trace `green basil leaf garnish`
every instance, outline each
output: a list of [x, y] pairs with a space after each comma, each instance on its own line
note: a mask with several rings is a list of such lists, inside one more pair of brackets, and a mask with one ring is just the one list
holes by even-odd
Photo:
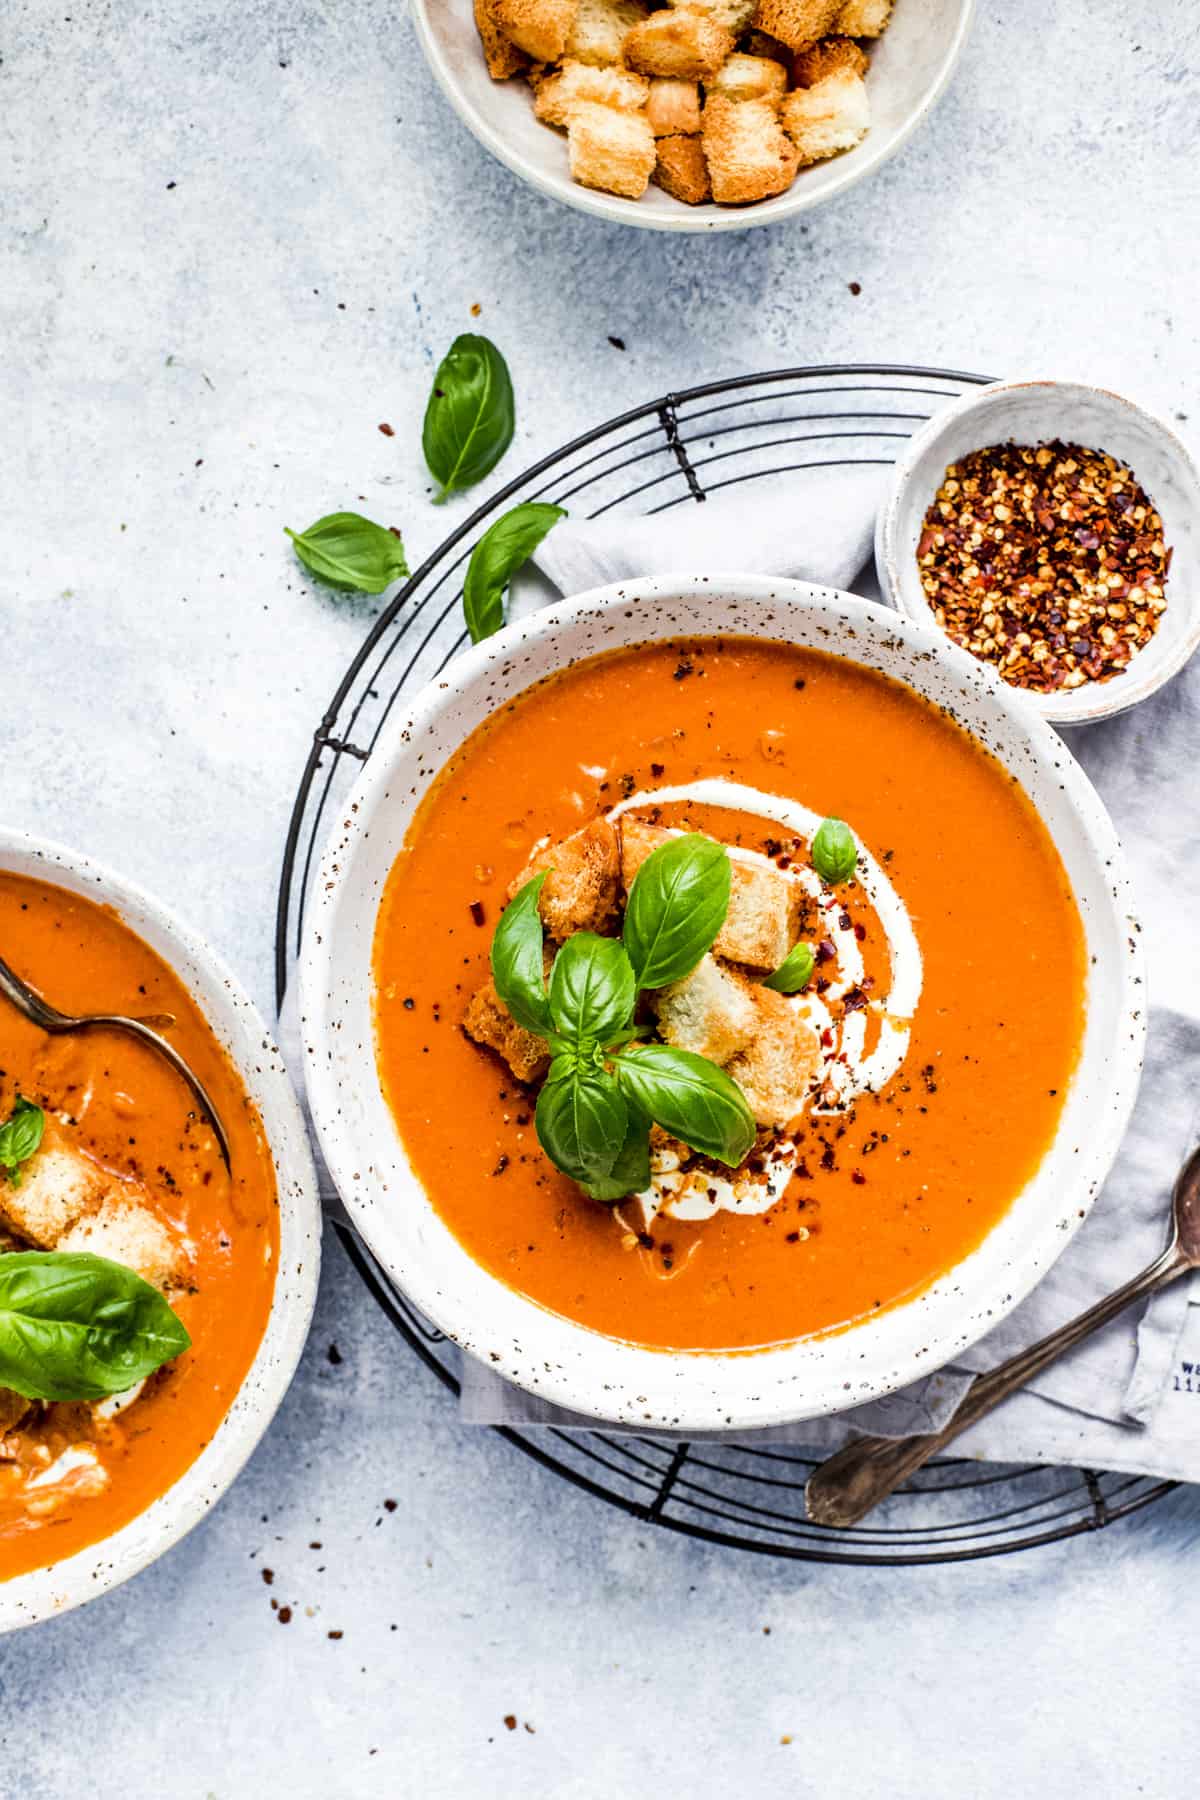
[[806, 943], [798, 941], [780, 966], [770, 975], [764, 978], [761, 985], [784, 994], [793, 994], [801, 991], [809, 984], [815, 965], [815, 957], [812, 948]]
[[189, 1348], [190, 1335], [161, 1294], [126, 1266], [88, 1253], [31, 1252], [0, 1254], [0, 1384], [28, 1398], [55, 1401], [94, 1400], [125, 1391]]
[[395, 533], [353, 512], [339, 512], [321, 518], [301, 533], [284, 528], [293, 541], [298, 558], [311, 573], [336, 590], [380, 594], [394, 581], [409, 574], [401, 540]]
[[562, 1037], [577, 1045], [587, 1040], [604, 1045], [629, 1026], [637, 993], [633, 970], [621, 940], [580, 931], [567, 939], [557, 954], [551, 972], [549, 994], [551, 1016], [556, 1030]]
[[515, 427], [515, 405], [510, 375], [502, 354], [490, 340], [476, 333], [457, 336], [437, 370], [425, 414], [422, 443], [428, 469], [441, 486], [434, 502], [441, 503], [453, 492], [469, 488], [486, 476], [495, 466], [511, 443]]
[[846, 882], [854, 872], [857, 862], [857, 848], [852, 832], [844, 822], [834, 817], [827, 817], [820, 824], [811, 844], [811, 862], [822, 881], [831, 886]]
[[645, 1191], [651, 1184], [649, 1140], [650, 1123], [630, 1106], [625, 1139], [607, 1176], [584, 1184], [590, 1197], [606, 1202], [622, 1199]]
[[543, 930], [538, 908], [539, 894], [547, 876], [543, 871], [525, 884], [501, 914], [491, 945], [490, 959], [494, 982], [500, 998], [518, 1024], [528, 1031], [544, 1036], [550, 1033], [552, 1020], [543, 967]]
[[713, 944], [725, 920], [730, 898], [731, 872], [729, 857], [721, 844], [696, 832], [673, 838], [652, 852], [639, 867], [630, 891], [623, 926], [623, 939], [639, 988], [657, 988], [682, 978], [693, 970]]
[[6, 1123], [0, 1127], [0, 1164], [14, 1188], [19, 1187], [22, 1179], [21, 1165], [35, 1154], [41, 1145], [45, 1123], [45, 1115], [40, 1107], [18, 1094], [15, 1099], [12, 1114]]
[[697, 1054], [662, 1044], [643, 1044], [626, 1048], [613, 1060], [618, 1082], [637, 1109], [694, 1150], [733, 1167], [739, 1164], [753, 1146], [756, 1134], [755, 1121], [740, 1087], [721, 1069]]
[[517, 505], [495, 522], [477, 543], [472, 552], [463, 589], [463, 605], [466, 622], [473, 643], [478, 643], [500, 629], [504, 622], [504, 595], [512, 576], [526, 561], [555, 523], [566, 514], [563, 508], [547, 503], [530, 502]]
[[584, 1186], [602, 1183], [610, 1173], [626, 1139], [629, 1108], [614, 1078], [601, 1068], [579, 1066], [561, 1078], [547, 1080], [538, 1097], [535, 1120], [538, 1138], [549, 1159], [564, 1173]]

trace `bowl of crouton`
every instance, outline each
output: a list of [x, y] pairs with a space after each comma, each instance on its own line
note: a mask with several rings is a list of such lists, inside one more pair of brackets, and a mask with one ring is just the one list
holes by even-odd
[[488, 150], [530, 185], [563, 202], [604, 218], [665, 231], [729, 230], [781, 220], [820, 204], [867, 176], [903, 144], [932, 108], [946, 85], [965, 41], [975, 0], [650, 0], [415, 0], [417, 31], [433, 72], [461, 119]]

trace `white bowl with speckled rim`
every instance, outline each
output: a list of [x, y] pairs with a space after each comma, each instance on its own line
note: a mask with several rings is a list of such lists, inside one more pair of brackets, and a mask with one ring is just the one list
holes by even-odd
[[1015, 687], [1010, 690], [1044, 718], [1057, 725], [1087, 724], [1120, 713], [1152, 694], [1182, 669], [1200, 645], [1200, 470], [1180, 438], [1164, 420], [1113, 392], [1083, 383], [1032, 378], [1000, 381], [973, 391], [935, 415], [911, 439], [894, 466], [887, 495], [877, 517], [875, 552], [880, 587], [905, 617], [941, 631], [920, 580], [916, 552], [927, 511], [950, 464], [978, 449], [1004, 442], [1033, 445], [1056, 439], [1106, 451], [1130, 467], [1163, 519], [1165, 543], [1174, 551], [1165, 589], [1167, 604], [1155, 634], [1122, 672], [1108, 680], [1047, 696]]
[[289, 1386], [307, 1336], [317, 1292], [322, 1220], [316, 1176], [303, 1116], [281, 1056], [265, 1023], [236, 978], [204, 940], [150, 894], [78, 852], [13, 829], [0, 828], [0, 871], [39, 878], [112, 908], [122, 921], [166, 961], [187, 987], [232, 1061], [260, 1115], [274, 1161], [279, 1203], [280, 1259], [267, 1327], [248, 1375], [211, 1441], [185, 1473], [144, 1511], [112, 1535], [60, 1561], [0, 1583], [0, 1633], [60, 1615], [108, 1591], [147, 1567], [207, 1516], [237, 1476], [270, 1423]]
[[[715, 573], [627, 581], [558, 603], [469, 650], [390, 721], [328, 841], [313, 890], [300, 967], [306, 1082], [322, 1150], [354, 1223], [390, 1276], [421, 1310], [464, 1349], [533, 1394], [583, 1414], [641, 1428], [738, 1431], [828, 1414], [894, 1390], [952, 1360], [1027, 1295], [1073, 1237], [1109, 1169], [1134, 1104], [1146, 1031], [1142, 957], [1123, 856], [1104, 806], [1059, 738], [988, 670], [932, 630], [907, 623], [884, 607], [804, 582]], [[667, 1353], [608, 1338], [528, 1301], [477, 1264], [443, 1223], [409, 1165], [376, 1071], [371, 956], [380, 897], [417, 805], [451, 755], [493, 710], [557, 668], [607, 649], [684, 635], [765, 637], [829, 651], [897, 678], [954, 714], [1020, 781], [1056, 840], [1080, 906], [1090, 954], [1085, 1041], [1055, 1140], [1034, 1177], [976, 1252], [922, 1294], [840, 1333], [753, 1351]]]
[[474, 21], [473, 0], [414, 0], [413, 14], [420, 43], [434, 75], [455, 111], [483, 146], [530, 186], [568, 206], [613, 222], [675, 232], [730, 231], [789, 219], [825, 202], [867, 177], [897, 152], [928, 115], [946, 87], [966, 40], [974, 10], [974, 0], [897, 0], [889, 27], [870, 47], [871, 67], [867, 78], [873, 121], [865, 140], [848, 152], [800, 171], [786, 193], [744, 206], [686, 205], [653, 185], [637, 200], [579, 186], [569, 174], [566, 134], [541, 123], [534, 115], [532, 92], [522, 78], [496, 83], [488, 74]]

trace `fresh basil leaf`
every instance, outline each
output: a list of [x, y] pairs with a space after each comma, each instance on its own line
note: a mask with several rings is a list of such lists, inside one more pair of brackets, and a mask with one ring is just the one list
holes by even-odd
[[515, 427], [514, 398], [510, 375], [503, 356], [490, 340], [474, 333], [457, 336], [436, 372], [423, 423], [423, 449], [428, 469], [441, 486], [434, 502], [441, 503], [453, 492], [469, 488], [489, 474], [511, 443]]
[[586, 1187], [601, 1182], [609, 1175], [625, 1142], [629, 1108], [614, 1078], [603, 1069], [579, 1067], [561, 1079], [546, 1081], [538, 1097], [535, 1120], [538, 1138], [548, 1157], [561, 1171]]
[[589, 1195], [598, 1200], [609, 1202], [644, 1192], [651, 1184], [649, 1143], [650, 1123], [630, 1106], [625, 1139], [607, 1176], [584, 1184]]
[[490, 959], [493, 976], [499, 996], [516, 1022], [526, 1030], [544, 1036], [550, 1032], [552, 1023], [543, 967], [543, 930], [538, 908], [539, 894], [547, 876], [543, 871], [525, 884], [503, 911], [493, 937]]
[[580, 931], [568, 938], [557, 953], [551, 972], [549, 994], [551, 1016], [557, 1033], [575, 1045], [587, 1040], [603, 1045], [629, 1025], [637, 993], [633, 971], [621, 940]]
[[495, 522], [477, 543], [472, 552], [463, 589], [463, 605], [466, 622], [473, 643], [478, 643], [500, 629], [504, 622], [504, 595], [512, 576], [528, 559], [555, 523], [566, 514], [563, 508], [547, 503], [531, 502], [517, 505]]
[[161, 1294], [126, 1266], [89, 1253], [31, 1252], [0, 1254], [0, 1387], [8, 1387], [27, 1398], [55, 1401], [94, 1400], [128, 1389], [189, 1347], [190, 1335]]
[[815, 964], [814, 953], [808, 943], [798, 942], [779, 967], [762, 981], [762, 986], [784, 994], [793, 994], [801, 991], [809, 984]]
[[15, 1099], [12, 1115], [0, 1129], [0, 1163], [15, 1188], [21, 1185], [21, 1165], [36, 1153], [42, 1141], [46, 1117], [42, 1109], [19, 1094]]
[[639, 988], [658, 988], [683, 977], [693, 970], [718, 936], [728, 910], [731, 880], [730, 860], [721, 844], [696, 832], [675, 837], [652, 852], [639, 867], [630, 891], [623, 927], [623, 938]]
[[854, 872], [857, 861], [857, 848], [852, 832], [844, 822], [834, 817], [827, 817], [822, 822], [813, 838], [811, 848], [811, 861], [817, 873], [826, 884], [831, 886], [846, 882]]
[[391, 531], [354, 512], [340, 512], [323, 517], [300, 534], [284, 528], [293, 541], [298, 558], [311, 573], [335, 589], [378, 594], [409, 572], [400, 538]]
[[633, 1046], [619, 1053], [614, 1062], [618, 1082], [637, 1109], [694, 1150], [733, 1167], [739, 1164], [753, 1146], [756, 1134], [754, 1118], [740, 1088], [721, 1068], [694, 1053], [658, 1043]]

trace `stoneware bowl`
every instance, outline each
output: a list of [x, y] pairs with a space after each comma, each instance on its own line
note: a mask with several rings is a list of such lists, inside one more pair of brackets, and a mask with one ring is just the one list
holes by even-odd
[[555, 199], [608, 220], [662, 230], [685, 232], [735, 230], [794, 217], [844, 191], [884, 163], [923, 121], [945, 88], [965, 41], [975, 0], [899, 0], [885, 34], [870, 47], [871, 67], [867, 77], [873, 122], [866, 138], [850, 152], [800, 171], [791, 187], [781, 196], [739, 207], [689, 206], [652, 185], [636, 200], [584, 188], [569, 177], [566, 134], [542, 124], [534, 116], [532, 91], [521, 77], [497, 84], [488, 74], [474, 21], [473, 0], [414, 0], [417, 34], [433, 73], [460, 118], [488, 150], [527, 183]]
[[876, 522], [876, 562], [881, 589], [905, 617], [939, 629], [919, 579], [916, 552], [925, 515], [948, 465], [974, 450], [1007, 441], [1030, 445], [1056, 439], [1106, 451], [1131, 468], [1163, 519], [1165, 541], [1174, 551], [1165, 590], [1167, 605], [1155, 635], [1114, 678], [1049, 696], [1013, 688], [1024, 704], [1057, 725], [1083, 724], [1118, 714], [1153, 693], [1181, 669], [1200, 643], [1200, 472], [1181, 440], [1165, 422], [1115, 393], [1083, 384], [1048, 380], [1010, 380], [978, 389], [933, 417], [912, 439], [894, 466], [889, 491]]
[[[301, 1005], [310, 1106], [329, 1167], [356, 1226], [393, 1280], [448, 1335], [499, 1373], [547, 1400], [601, 1419], [681, 1431], [743, 1429], [828, 1414], [891, 1391], [943, 1364], [986, 1332], [1030, 1291], [1071, 1240], [1110, 1166], [1134, 1101], [1143, 1050], [1144, 989], [1127, 876], [1113, 828], [1096, 794], [1055, 733], [983, 667], [928, 628], [908, 624], [884, 607], [802, 582], [718, 574], [666, 576], [602, 588], [548, 608], [468, 651], [389, 722], [328, 844], [314, 888], [301, 963]], [[417, 805], [447, 760], [491, 712], [555, 669], [606, 649], [683, 635], [748, 636], [816, 647], [896, 677], [958, 717], [1020, 781], [1056, 840], [1082, 912], [1090, 955], [1085, 1043], [1056, 1138], [1036, 1175], [976, 1253], [918, 1297], [842, 1332], [753, 1352], [670, 1353], [639, 1348], [561, 1318], [517, 1294], [474, 1262], [437, 1215], [411, 1168], [377, 1078], [372, 1009], [372, 947], [380, 897]]]
[[259, 1112], [274, 1159], [280, 1214], [280, 1261], [266, 1331], [246, 1380], [211, 1442], [180, 1479], [143, 1512], [110, 1537], [52, 1565], [0, 1583], [0, 1633], [58, 1615], [113, 1588], [151, 1564], [207, 1515], [236, 1477], [270, 1423], [290, 1383], [308, 1331], [316, 1295], [320, 1261], [321, 1217], [315, 1172], [302, 1115], [272, 1034], [233, 975], [202, 939], [149, 894], [78, 853], [16, 831], [0, 829], [0, 870], [41, 879], [112, 907], [123, 921], [171, 966], [191, 992], [233, 1062]]

